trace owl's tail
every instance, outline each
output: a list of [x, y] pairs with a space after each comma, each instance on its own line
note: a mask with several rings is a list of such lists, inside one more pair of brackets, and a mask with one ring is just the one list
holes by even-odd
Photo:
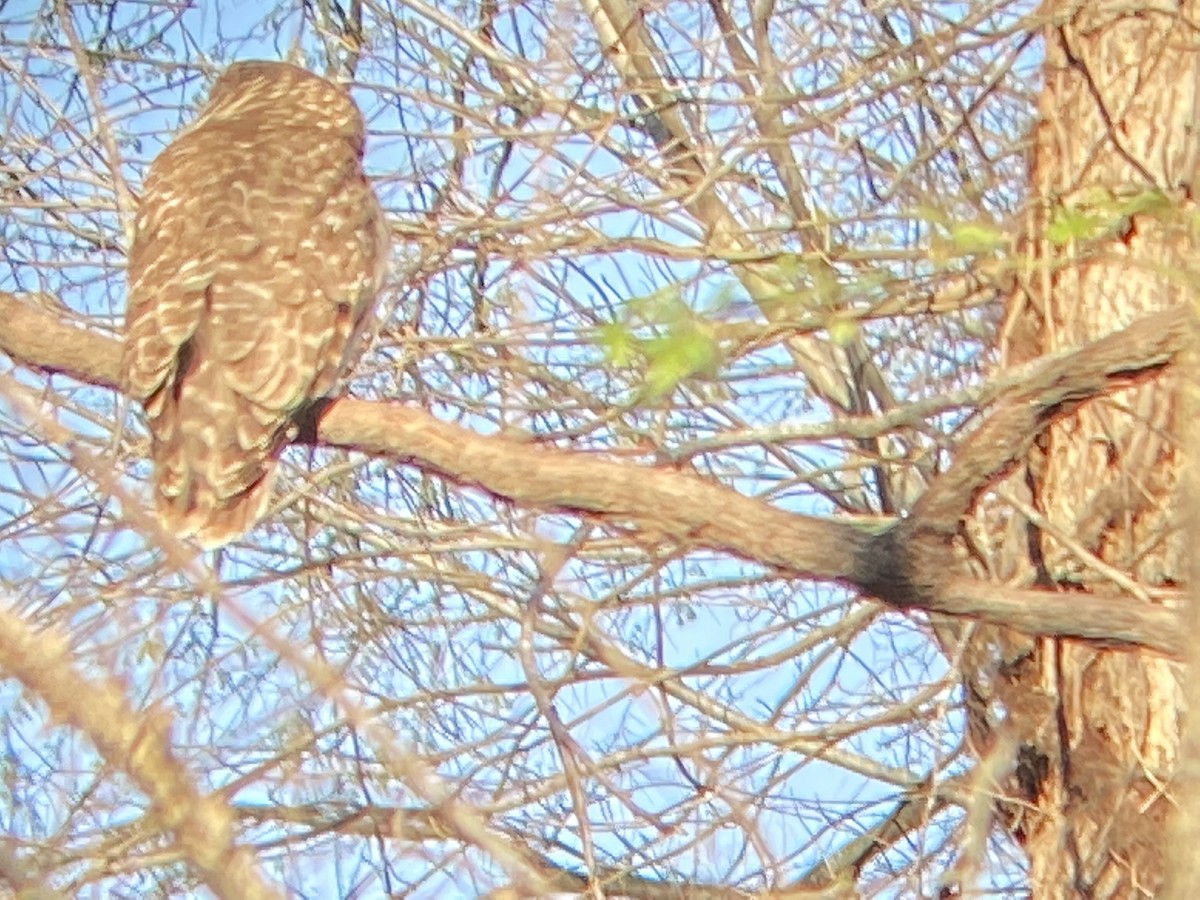
[[165, 528], [181, 537], [192, 538], [205, 550], [221, 547], [248, 532], [267, 511], [277, 473], [276, 457], [285, 441], [289, 418], [256, 405], [227, 386], [217, 366], [206, 360], [183, 360], [178, 373], [144, 404], [149, 419], [157, 517]]
[[[166, 529], [179, 536], [192, 539], [204, 550], [217, 549], [238, 539], [251, 529], [265, 514], [271, 498], [276, 474], [276, 467], [272, 461], [266, 464], [263, 477], [249, 489], [232, 497], [220, 499], [194, 470], [190, 475], [190, 493], [170, 496], [164, 492], [164, 485], [160, 479], [155, 494], [156, 510], [160, 521]], [[171, 466], [176, 460], [156, 460], [155, 465], [161, 469], [164, 463]]]

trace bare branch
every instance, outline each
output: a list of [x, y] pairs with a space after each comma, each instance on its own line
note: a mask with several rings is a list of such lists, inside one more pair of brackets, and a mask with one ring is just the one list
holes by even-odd
[[121, 685], [111, 678], [84, 677], [74, 669], [68, 639], [49, 628], [35, 634], [20, 617], [0, 606], [0, 670], [9, 673], [45, 702], [55, 717], [83, 731], [110, 763], [126, 771], [151, 801], [154, 815], [164, 830], [173, 833], [181, 850], [218, 897], [264, 899], [280, 896], [261, 879], [252, 854], [234, 844], [232, 812], [221, 797], [201, 794], [192, 776], [178, 763], [171, 749], [169, 721], [157, 711], [140, 715], [127, 703]]

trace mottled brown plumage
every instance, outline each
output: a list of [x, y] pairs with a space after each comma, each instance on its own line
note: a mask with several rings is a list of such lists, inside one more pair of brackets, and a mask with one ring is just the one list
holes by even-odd
[[327, 395], [359, 356], [362, 333], [381, 283], [388, 246], [382, 211], [361, 167], [364, 138], [363, 118], [346, 90], [320, 77], [284, 62], [235, 63], [219, 77], [197, 119], [154, 160], [146, 177], [128, 264], [128, 299], [123, 367], [129, 393], [143, 402], [150, 427], [156, 507], [165, 526], [211, 549], [241, 535], [262, 515], [270, 495], [276, 457], [294, 432], [293, 414], [309, 401]]

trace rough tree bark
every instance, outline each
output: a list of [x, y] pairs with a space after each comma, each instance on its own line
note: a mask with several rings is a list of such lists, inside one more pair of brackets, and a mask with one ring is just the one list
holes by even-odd
[[[1099, 3], [1052, 0], [1044, 5], [1046, 53], [1041, 118], [1032, 138], [1029, 260], [1021, 291], [1010, 300], [1002, 345], [1004, 363], [1013, 364], [1113, 332], [1138, 317], [1185, 301], [1196, 241], [1186, 223], [1197, 157], [1197, 85], [1200, 80], [1200, 4]], [[998, 629], [983, 629], [973, 641], [967, 689], [977, 750], [982, 753], [1007, 728], [1020, 750], [1000, 815], [1027, 853], [1035, 897], [1123, 897], [1153, 895], [1162, 887], [1171, 779], [1177, 764], [1182, 707], [1179, 665], [1141, 652], [1056, 640], [1032, 640]], [[1074, 592], [1126, 595], [1128, 603], [1154, 602], [1154, 587], [1182, 582], [1188, 574], [1172, 499], [1176, 477], [1176, 378], [1168, 376], [1092, 403], [1046, 432], [1011, 490], [1033, 507], [1018, 542], [1022, 562], [999, 567], [997, 574]]]

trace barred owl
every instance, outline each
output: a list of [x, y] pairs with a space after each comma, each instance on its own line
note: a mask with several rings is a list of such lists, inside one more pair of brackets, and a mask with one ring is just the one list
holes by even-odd
[[246, 532], [266, 510], [278, 455], [295, 433], [295, 414], [310, 401], [328, 395], [356, 359], [382, 278], [388, 245], [382, 211], [361, 167], [365, 131], [362, 116], [346, 89], [286, 63], [253, 61], [233, 64], [217, 79], [197, 119], [170, 143], [153, 162], [146, 177], [128, 259], [128, 296], [123, 371], [129, 393], [143, 402], [150, 430], [156, 510], [164, 526], [211, 549]]

